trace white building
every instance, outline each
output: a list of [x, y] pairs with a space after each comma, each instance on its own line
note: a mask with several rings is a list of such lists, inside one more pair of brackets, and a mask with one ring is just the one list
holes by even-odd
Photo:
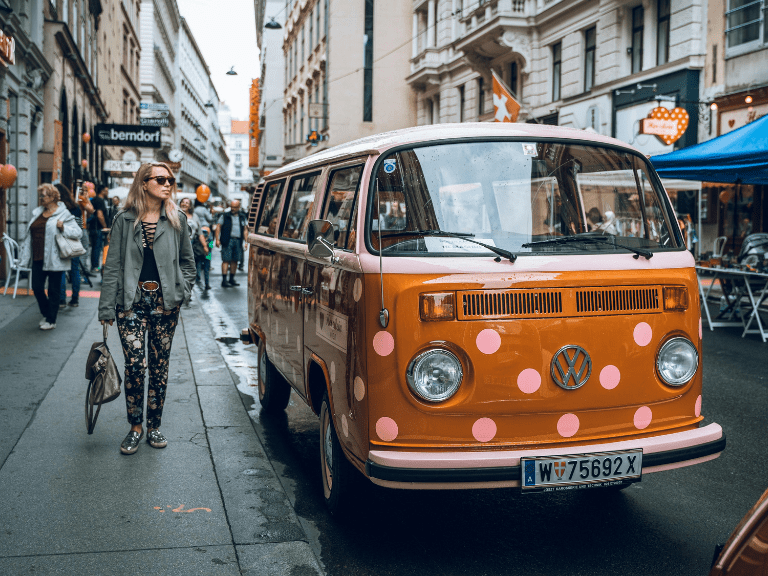
[[[491, 69], [497, 72], [511, 88], [522, 105], [521, 119], [597, 131], [627, 141], [651, 155], [696, 143], [699, 119], [699, 75], [704, 63], [705, 14], [696, 0], [575, 0], [417, 0], [413, 2], [411, 72], [407, 79], [418, 100], [418, 124], [493, 120]], [[690, 116], [689, 128], [675, 146], [666, 146], [652, 136], [638, 134], [639, 121], [658, 105], [660, 96], [663, 107], [686, 107]]]
[[220, 125], [222, 126], [227, 155], [229, 159], [228, 173], [229, 185], [229, 198], [248, 199], [248, 193], [241, 188], [250, 187], [254, 182], [254, 174], [249, 168], [249, 121], [232, 120], [229, 108], [224, 104], [221, 109], [219, 117]]
[[[257, 42], [260, 53], [260, 73], [259, 84], [261, 97], [259, 113], [260, 123], [259, 146], [259, 171], [263, 176], [283, 165], [284, 144], [282, 102], [283, 102], [285, 82], [285, 61], [283, 51], [283, 28], [285, 24], [285, 0], [256, 0], [256, 20]], [[274, 28], [273, 20], [282, 28]], [[264, 27], [268, 24], [269, 28]]]
[[176, 79], [178, 78], [178, 54], [180, 37], [181, 19], [176, 0], [166, 0], [160, 1], [142, 0], [140, 12], [140, 28], [141, 50], [140, 71], [141, 95], [142, 103], [167, 104], [169, 109], [169, 126], [161, 129], [161, 149], [142, 148], [141, 161], [169, 161], [168, 153], [177, 146], [178, 140], [177, 134], [180, 110], [180, 103], [177, 99], [180, 89]]

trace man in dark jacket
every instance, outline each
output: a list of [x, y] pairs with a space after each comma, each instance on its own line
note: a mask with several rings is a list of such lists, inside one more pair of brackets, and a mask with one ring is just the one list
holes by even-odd
[[[222, 287], [239, 286], [235, 279], [238, 263], [243, 253], [243, 246], [247, 231], [246, 227], [247, 219], [245, 213], [240, 211], [241, 205], [239, 200], [231, 200], [230, 210], [225, 211], [219, 218], [216, 230], [216, 246], [222, 248]], [[229, 270], [229, 280], [226, 279]]]

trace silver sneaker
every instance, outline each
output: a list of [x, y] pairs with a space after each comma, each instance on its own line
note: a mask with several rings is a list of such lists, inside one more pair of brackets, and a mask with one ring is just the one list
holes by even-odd
[[46, 321], [38, 327], [42, 330], [51, 330], [56, 328], [56, 324], [54, 323], [50, 323]]
[[154, 429], [147, 432], [147, 443], [154, 448], [163, 448], [167, 446], [167, 439], [160, 433], [158, 429]]
[[130, 431], [121, 444], [120, 449], [121, 453], [128, 455], [135, 453], [137, 451], [140, 441], [143, 437], [143, 430], [140, 435], [134, 431]]

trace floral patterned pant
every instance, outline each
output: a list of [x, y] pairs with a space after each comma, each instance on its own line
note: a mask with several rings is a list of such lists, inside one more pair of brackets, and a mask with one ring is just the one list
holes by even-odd
[[162, 295], [159, 290], [155, 292], [142, 291], [141, 300], [133, 305], [131, 309], [125, 311], [121, 305], [117, 305], [117, 325], [120, 336], [125, 359], [125, 392], [128, 420], [131, 425], [141, 425], [143, 421], [144, 385], [147, 362], [145, 355], [145, 334], [148, 334], [149, 362], [149, 383], [147, 397], [147, 429], [154, 429], [160, 427], [166, 391], [171, 347], [180, 312], [180, 305], [170, 310], [164, 310]]

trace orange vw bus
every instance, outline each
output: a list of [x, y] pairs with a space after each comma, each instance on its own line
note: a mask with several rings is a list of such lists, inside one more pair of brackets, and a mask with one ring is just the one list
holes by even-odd
[[265, 412], [284, 410], [292, 389], [321, 418], [320, 457], [325, 498], [332, 512], [343, 506], [351, 482], [361, 475], [382, 486], [408, 489], [515, 487], [525, 493], [601, 487], [622, 488], [648, 474], [716, 459], [726, 444], [719, 424], [702, 425], [701, 319], [693, 257], [686, 249], [669, 200], [651, 165], [638, 151], [617, 140], [572, 129], [525, 124], [482, 124], [433, 125], [381, 134], [322, 151], [272, 172], [250, 212], [249, 334], [258, 347], [260, 401]]

